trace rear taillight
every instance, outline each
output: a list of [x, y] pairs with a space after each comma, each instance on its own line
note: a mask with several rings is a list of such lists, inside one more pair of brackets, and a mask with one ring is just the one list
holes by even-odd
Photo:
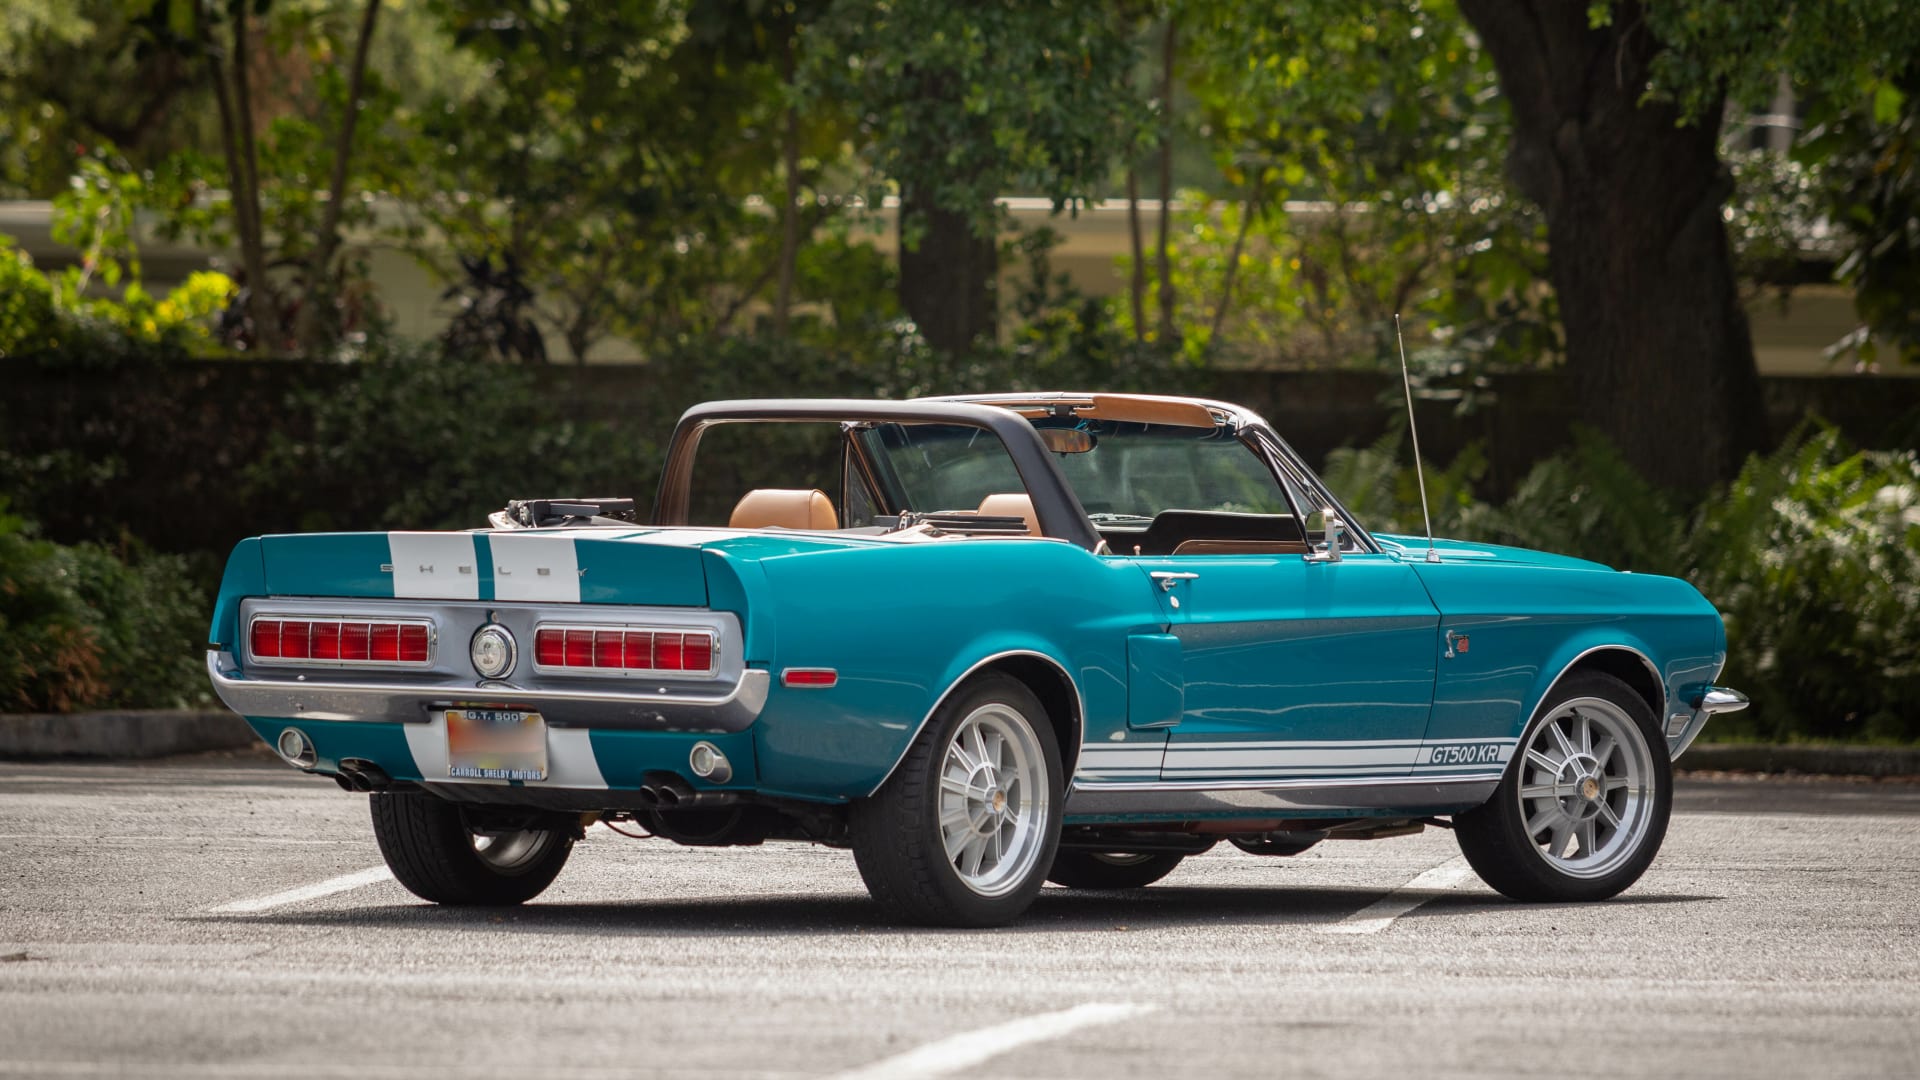
[[424, 666], [430, 662], [430, 626], [425, 621], [338, 619], [298, 619], [264, 617], [252, 620], [249, 632], [250, 653], [253, 658], [286, 662], [313, 662], [349, 664]]
[[534, 651], [537, 668], [567, 673], [674, 673], [704, 675], [714, 671], [715, 639], [712, 631], [544, 626], [536, 630]]

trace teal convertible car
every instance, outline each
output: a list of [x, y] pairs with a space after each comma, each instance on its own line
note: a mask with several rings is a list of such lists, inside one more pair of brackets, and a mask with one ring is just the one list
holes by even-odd
[[[1688, 583], [1540, 552], [1370, 533], [1260, 417], [1218, 401], [1134, 395], [1052, 393], [906, 401], [778, 400], [716, 402], [688, 410], [673, 433], [650, 517], [624, 498], [514, 501], [478, 531], [264, 536], [240, 542], [230, 558], [212, 622], [208, 671], [220, 696], [293, 766], [370, 795], [374, 833], [398, 881], [426, 900], [452, 904], [519, 904], [552, 882], [586, 827], [598, 821], [698, 846], [800, 841], [850, 848], [872, 895], [899, 918], [934, 924], [988, 926], [1016, 919], [1048, 879], [1073, 888], [1136, 889], [1224, 839], [1250, 855], [1291, 856], [1323, 840], [1384, 838], [1444, 826], [1489, 885], [1519, 900], [1598, 900], [1636, 882], [1661, 846], [1672, 801], [1670, 767], [1714, 713], [1744, 707], [1744, 696], [1713, 685], [1727, 656], [1720, 616]], [[795, 483], [727, 491], [700, 462], [703, 437], [780, 440], [802, 429], [822, 435], [833, 479], [809, 484], [801, 462], [769, 451], [757, 467]]]

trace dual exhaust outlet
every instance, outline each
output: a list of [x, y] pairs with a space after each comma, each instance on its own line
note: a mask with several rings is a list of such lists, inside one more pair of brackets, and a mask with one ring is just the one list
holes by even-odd
[[[732, 793], [695, 791], [679, 774], [663, 771], [651, 771], [643, 774], [642, 784], [635, 794], [644, 807], [666, 809], [720, 804], [735, 801]], [[344, 790], [363, 793], [387, 789], [395, 785], [394, 779], [375, 763], [357, 758], [341, 758], [337, 765], [336, 783]], [[710, 742], [702, 740], [689, 749], [688, 768], [695, 776], [713, 783], [725, 784], [733, 777], [732, 766], [725, 754]], [[298, 727], [286, 727], [277, 737], [274, 748], [289, 764], [304, 771], [314, 771], [319, 764], [317, 749], [310, 738]]]

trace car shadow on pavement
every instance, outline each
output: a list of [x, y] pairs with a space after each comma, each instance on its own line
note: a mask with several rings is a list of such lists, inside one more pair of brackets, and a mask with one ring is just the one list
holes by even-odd
[[[1379, 890], [1327, 887], [1156, 887], [1127, 891], [1082, 891], [1048, 888], [1013, 926], [984, 931], [927, 928], [891, 922], [868, 898], [859, 893], [710, 896], [617, 902], [538, 902], [503, 908], [443, 907], [424, 903], [297, 911], [249, 916], [197, 916], [194, 920], [278, 926], [372, 928], [643, 937], [701, 935], [725, 937], [820, 935], [855, 933], [960, 934], [981, 932], [999, 934], [1172, 929], [1227, 925], [1312, 928], [1330, 926], [1383, 898]], [[1490, 894], [1436, 891], [1405, 917], [1474, 916], [1502, 912], [1597, 905], [1521, 905]], [[1610, 906], [1713, 902], [1717, 896], [1631, 894], [1601, 903]]]

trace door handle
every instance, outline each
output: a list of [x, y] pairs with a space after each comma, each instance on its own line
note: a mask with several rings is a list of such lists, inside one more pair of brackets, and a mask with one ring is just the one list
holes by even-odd
[[1159, 583], [1164, 592], [1171, 592], [1176, 585], [1183, 581], [1197, 579], [1200, 575], [1195, 572], [1151, 571], [1150, 576]]

